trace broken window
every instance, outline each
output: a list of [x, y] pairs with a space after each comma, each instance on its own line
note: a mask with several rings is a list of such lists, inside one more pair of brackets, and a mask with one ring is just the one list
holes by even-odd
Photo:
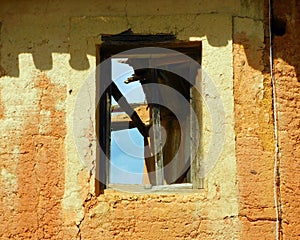
[[[200, 64], [201, 58], [201, 41], [187, 42], [179, 41], [172, 35], [161, 34], [157, 35], [136, 35], [129, 31], [118, 35], [102, 35], [103, 44], [99, 48], [100, 62], [105, 63], [105, 67], [101, 66], [99, 79], [97, 87], [103, 89], [98, 107], [98, 127], [101, 152], [97, 161], [96, 174], [97, 182], [96, 189], [98, 193], [115, 184], [126, 184], [135, 183], [148, 188], [169, 185], [183, 184], [187, 187], [202, 188], [202, 181], [200, 177], [200, 159], [197, 145], [195, 151], [195, 142], [191, 143], [192, 139], [199, 138], [201, 130], [201, 124], [194, 124], [201, 121], [201, 100], [193, 85], [197, 82], [192, 82], [175, 73], [172, 69], [187, 73], [195, 81], [199, 70], [192, 66], [191, 61], [177, 57], [178, 53], [186, 55]], [[130, 143], [137, 141], [135, 159], [128, 157], [128, 151], [116, 153], [116, 139], [120, 139], [124, 143], [128, 142], [130, 151], [135, 147], [130, 147]], [[121, 84], [113, 75], [116, 64], [125, 66], [130, 70], [125, 77], [121, 78]], [[134, 174], [123, 175], [131, 170], [133, 165], [143, 172], [142, 177], [131, 179]], [[124, 92], [124, 85], [131, 86], [135, 85], [133, 92], [133, 101]], [[158, 48], [170, 49], [175, 51], [166, 54]], [[140, 51], [131, 51], [140, 48], [145, 48]]]

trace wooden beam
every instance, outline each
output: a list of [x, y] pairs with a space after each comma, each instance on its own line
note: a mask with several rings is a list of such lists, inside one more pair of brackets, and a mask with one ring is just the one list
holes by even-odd
[[[198, 41], [187, 42], [175, 40], [177, 41], [157, 42], [139, 42], [131, 41], [133, 42], [105, 41], [101, 46], [101, 55], [108, 57], [118, 54], [117, 56], [119, 57], [134, 58], [138, 57], [138, 58], [142, 57], [140, 54], [136, 55], [136, 53], [128, 54], [119, 54], [125, 51], [137, 48], [146, 47], [159, 47], [171, 49], [187, 55], [192, 58], [198, 62], [199, 60], [199, 55], [201, 58], [201, 43], [202, 42]], [[158, 48], [155, 55], [161, 57], [161, 54]], [[154, 58], [153, 52], [151, 58]], [[168, 56], [172, 56], [169, 53]], [[149, 58], [149, 54], [148, 56], [145, 58]]]
[[111, 60], [105, 67], [100, 69], [100, 79], [98, 79], [100, 89], [105, 92], [101, 96], [99, 106], [99, 140], [101, 149], [99, 156], [99, 164], [97, 167], [96, 171], [98, 171], [97, 176], [99, 183], [99, 193], [104, 193], [104, 189], [106, 189], [109, 182], [109, 167], [108, 161], [110, 158], [110, 154], [111, 124], [111, 88], [108, 86], [111, 81]]
[[[96, 68], [96, 96], [95, 100], [96, 112], [96, 133], [98, 142], [99, 142], [100, 136], [100, 105], [98, 101], [100, 97], [100, 73], [99, 68]], [[100, 151], [99, 144], [96, 145], [96, 149], [95, 176], [95, 195], [98, 196], [101, 194], [100, 172]], [[97, 50], [96, 53], [96, 65], [98, 66], [100, 63], [100, 46], [98, 45], [96, 45]]]
[[[153, 129], [153, 140], [152, 138], [155, 156], [155, 163], [156, 181], [156, 185], [163, 185], [164, 183], [164, 176], [163, 151], [162, 140], [161, 129], [161, 125], [160, 110], [159, 106], [153, 105], [152, 104], [151, 115], [152, 113]], [[152, 82], [156, 82], [158, 81], [157, 70], [155, 69], [151, 69], [152, 74]], [[154, 95], [157, 93], [153, 93]]]
[[112, 121], [111, 124], [111, 131], [116, 131], [130, 129], [135, 128], [136, 126], [133, 121]]
[[111, 91], [112, 95], [119, 105], [128, 115], [132, 120], [141, 134], [143, 135], [141, 136], [147, 137], [148, 135], [144, 124], [137, 113], [136, 113], [134, 109], [132, 109], [130, 105], [127, 101], [126, 99], [120, 91], [117, 86], [113, 81], [111, 84]]
[[[201, 87], [200, 83], [201, 79], [201, 75], [196, 76], [196, 84], [197, 88], [193, 87], [190, 90], [190, 94], [191, 98], [190, 103], [193, 108], [195, 115], [193, 115], [191, 111], [190, 116], [190, 130], [191, 142], [190, 146], [191, 168], [191, 179], [194, 189], [199, 189], [204, 187], [204, 180], [202, 175], [201, 177], [201, 172], [202, 148], [202, 121], [201, 123], [202, 115], [202, 99], [200, 91], [201, 91]], [[198, 142], [198, 147], [197, 145]]]
[[164, 177], [163, 162], [162, 141], [161, 132], [160, 111], [159, 107], [153, 105], [152, 110], [153, 130], [153, 144], [155, 156], [155, 161], [156, 181], [156, 185], [163, 185], [164, 183]]

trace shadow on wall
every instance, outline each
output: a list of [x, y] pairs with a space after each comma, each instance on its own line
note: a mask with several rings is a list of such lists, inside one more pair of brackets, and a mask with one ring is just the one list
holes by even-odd
[[[281, 59], [289, 65], [293, 67], [295, 71], [298, 83], [300, 81], [299, 77], [300, 69], [300, 64], [299, 59], [300, 51], [299, 53], [300, 37], [300, 6], [298, 2], [290, 0], [286, 1], [282, 0], [278, 0], [273, 2], [273, 15], [274, 17], [272, 22], [273, 42], [273, 55], [274, 59]], [[285, 69], [277, 69], [280, 71], [285, 71]]]
[[[0, 42], [1, 60], [0, 64], [4, 70], [3, 75], [19, 77], [19, 55], [25, 53], [32, 54], [33, 61], [36, 68], [43, 71], [53, 69], [53, 53], [70, 53], [69, 65], [75, 70], [84, 70], [90, 68], [87, 55], [96, 55], [95, 41], [97, 37], [99, 44], [101, 34], [118, 34], [130, 28], [136, 33], [141, 33], [147, 30], [149, 34], [154, 32], [163, 33], [170, 33], [177, 36], [183, 35], [196, 24], [198, 29], [204, 29], [201, 36], [206, 36], [212, 46], [226, 46], [232, 38], [232, 34], [228, 34], [219, 26], [216, 16], [225, 16], [229, 19], [242, 8], [241, 4], [238, 0], [222, 1], [206, 1], [190, 0], [188, 4], [184, 1], [177, 1], [175, 6], [172, 0], [161, 1], [157, 0], [146, 2], [131, 0], [119, 0], [114, 2], [94, 0], [80, 1], [73, 0], [41, 1], [31, 0], [27, 1], [7, 0], [1, 0], [0, 19], [2, 23]], [[214, 27], [208, 27], [198, 16], [210, 17]], [[256, 13], [258, 4], [254, 7], [247, 4], [247, 10], [251, 6]], [[133, 23], [132, 18], [138, 19], [139, 23]], [[93, 36], [93, 40], [82, 36]], [[249, 0], [241, 0], [245, 5]]]
[[[83, 49], [87, 45], [83, 43], [82, 47], [74, 48], [71, 43], [72, 39], [70, 41], [56, 38], [55, 29], [48, 37], [42, 34], [38, 36], [38, 32], [42, 32], [41, 29], [37, 29], [32, 32], [37, 34], [33, 37], [39, 39], [24, 40], [26, 41], [20, 41], [17, 37], [13, 37], [13, 43], [11, 42], [3, 48], [0, 47], [0, 76], [4, 76], [19, 77], [19, 54], [28, 53], [32, 54], [33, 61], [36, 69], [43, 71], [53, 69], [53, 60], [52, 53], [65, 53], [70, 54], [70, 59], [69, 61], [70, 67], [76, 70], [86, 70], [91, 67], [88, 60], [87, 55], [96, 56], [96, 43], [94, 43], [94, 49]], [[225, 39], [215, 41], [213, 36], [211, 40], [208, 32], [206, 35], [209, 43], [213, 46], [226, 46], [231, 39]], [[101, 32], [99, 33], [98, 42], [100, 41]], [[78, 41], [75, 46], [80, 46]], [[81, 41], [85, 40], [78, 40]]]
[[[288, 1], [282, 0], [273, 1], [272, 12], [271, 25], [273, 60], [281, 59], [289, 65], [293, 67], [298, 78], [300, 71], [299, 52], [298, 47], [300, 44], [300, 6], [295, 1], [289, 0]], [[234, 43], [243, 45], [249, 66], [264, 73], [268, 74], [270, 73], [269, 56], [270, 58], [269, 51], [269, 19], [268, 10], [269, 4], [266, 0], [265, 7], [264, 32], [265, 36], [265, 40], [264, 44], [261, 44], [259, 49], [257, 49], [258, 44], [250, 44], [261, 40], [252, 38], [250, 42], [248, 37], [241, 31], [238, 35], [234, 35]], [[262, 57], [264, 64], [257, 60], [257, 51], [261, 51]], [[297, 82], [300, 82], [299, 78]]]
[[[53, 69], [53, 54], [58, 53], [70, 54], [69, 65], [72, 69], [79, 70], [85, 70], [91, 68], [87, 55], [96, 56], [96, 44], [101, 43], [101, 34], [118, 34], [129, 28], [123, 17], [87, 17], [77, 17], [65, 18], [67, 17], [45, 16], [22, 15], [20, 16], [13, 16], [9, 19], [4, 18], [1, 28], [0, 43], [1, 64], [3, 71], [2, 75], [14, 77], [18, 77], [20, 73], [20, 54], [31, 54], [36, 69], [44, 71]], [[205, 35], [210, 45], [215, 46], [225, 46], [230, 43], [232, 34], [224, 32], [218, 25], [218, 21], [214, 21], [213, 17], [210, 16], [214, 24], [213, 29], [201, 26], [203, 29], [201, 38]], [[172, 24], [171, 28], [175, 31], [165, 29], [165, 27], [160, 27], [163, 29], [153, 29], [148, 32], [170, 33], [176, 36], [182, 35], [187, 30], [184, 28], [189, 28], [195, 16], [187, 16], [184, 23], [168, 21], [167, 25]], [[166, 16], [157, 16], [162, 19]], [[121, 20], [119, 25], [117, 21]], [[113, 24], [114, 28], [110, 29]], [[139, 33], [137, 29], [135, 33]], [[229, 17], [227, 17], [229, 23]]]
[[[44, 15], [40, 11], [39, 15], [33, 13], [20, 15], [16, 13], [2, 14], [0, 26], [1, 30], [0, 35], [0, 76], [5, 76], [19, 77], [19, 55], [25, 53], [32, 54], [33, 61], [36, 68], [42, 71], [53, 69], [53, 54], [58, 53], [63, 53], [70, 54], [70, 58], [69, 63], [70, 67], [76, 70], [85, 70], [91, 67], [88, 60], [87, 55], [95, 56], [96, 52], [95, 44], [100, 43], [100, 36], [103, 34], [118, 34], [131, 27], [129, 20], [121, 16], [122, 22], [118, 22], [112, 17], [73, 17], [68, 13], [63, 13], [62, 8], [67, 6], [62, 6], [59, 11], [53, 11]], [[273, 33], [279, 38], [284, 38], [287, 34], [297, 36], [293, 33], [299, 31], [299, 21], [297, 20], [299, 13], [295, 4], [293, 9], [289, 6], [293, 5], [280, 0], [284, 4], [276, 3], [285, 14], [278, 14], [279, 8], [275, 6], [274, 11], [275, 18], [273, 20]], [[205, 36], [211, 46], [221, 47], [226, 45], [232, 41], [232, 34], [225, 33], [222, 28], [218, 26], [219, 21], [213, 20], [213, 27], [203, 27], [204, 23], [199, 23], [203, 29], [201, 37]], [[169, 33], [173, 34], [177, 36], [185, 32], [195, 20], [195, 15], [187, 15], [182, 21], [168, 22], [169, 28], [164, 27], [163, 20], [160, 29], [151, 30], [152, 32]], [[244, 45], [247, 56], [248, 64], [255, 69], [263, 71], [269, 72], [269, 65], [262, 69], [262, 64], [258, 63], [257, 59], [252, 59], [251, 53], [253, 50], [247, 41], [244, 42], [239, 40], [240, 44]], [[293, 57], [293, 48], [290, 49], [291, 54], [286, 55], [287, 51], [281, 53], [278, 46], [273, 57], [281, 58], [296, 68], [298, 74], [299, 64]], [[42, 9], [48, 7], [43, 4], [38, 7]], [[206, 16], [218, 16], [213, 14], [203, 14]], [[107, 3], [104, 8], [109, 8], [111, 4]], [[119, 9], [116, 9], [116, 15], [120, 14]], [[19, 12], [22, 5], [13, 7], [18, 8]], [[134, 28], [144, 29], [142, 26]], [[265, 28], [265, 35], [269, 31]], [[6, 12], [10, 11], [3, 6]], [[267, 7], [264, 15], [267, 16]], [[113, 24], [114, 28], [110, 29]], [[157, 18], [162, 17], [158, 15]]]

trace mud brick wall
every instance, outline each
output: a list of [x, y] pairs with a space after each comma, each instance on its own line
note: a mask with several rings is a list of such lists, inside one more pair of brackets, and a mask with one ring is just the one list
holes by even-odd
[[279, 180], [280, 190], [281, 214], [281, 230], [283, 239], [296, 239], [300, 237], [299, 227], [300, 229], [300, 209], [299, 205], [300, 201], [300, 109], [300, 82], [299, 78], [300, 60], [300, 52], [299, 48], [300, 40], [300, 6], [298, 2], [294, 1], [274, 1], [274, 14], [275, 20], [273, 24], [275, 33], [273, 50], [274, 54], [274, 76], [276, 80], [277, 97], [276, 100], [278, 112], [278, 124], [279, 166], [280, 176]]
[[[0, 239], [7, 239], [256, 239], [275, 239], [277, 225], [281, 239], [298, 239], [300, 234], [299, 205], [300, 198], [299, 139], [300, 124], [299, 101], [299, 62], [300, 58], [299, 41], [299, 5], [294, 1], [273, 1], [274, 27], [273, 34], [274, 78], [277, 98], [273, 99], [269, 54], [269, 30], [268, 1], [253, 0], [167, 1], [83, 1], [13, 1], [3, 0], [0, 4], [0, 218]], [[96, 158], [95, 117], [95, 78], [87, 86], [86, 81], [93, 72], [99, 53], [96, 46], [101, 45], [101, 35], [120, 33], [129, 29], [138, 34], [174, 34], [178, 40], [188, 41], [191, 36], [202, 40], [202, 66], [215, 84], [224, 105], [226, 130], [220, 158], [204, 180], [204, 188], [198, 191], [180, 191], [141, 194], [109, 190], [97, 197], [95, 193], [95, 181], [85, 164], [94, 164]], [[204, 152], [207, 151], [211, 129], [208, 110], [203, 117]], [[274, 102], [277, 106], [278, 132], [274, 132]], [[274, 201], [274, 185], [279, 203], [279, 221], [277, 217]], [[75, 114], [80, 96], [85, 101], [79, 102], [83, 110], [79, 115]], [[274, 160], [279, 164], [279, 175], [274, 179]], [[276, 143], [279, 148], [278, 159], [274, 158]], [[87, 87], [86, 95], [80, 95], [83, 86]]]

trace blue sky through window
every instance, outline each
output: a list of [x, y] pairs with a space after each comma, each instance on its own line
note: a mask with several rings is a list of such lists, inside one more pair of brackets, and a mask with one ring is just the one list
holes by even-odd
[[[111, 132], [111, 154], [110, 177], [110, 183], [137, 184], [142, 184], [142, 176], [144, 165], [144, 154], [143, 137], [136, 128], [125, 130]], [[133, 69], [129, 65], [119, 62], [127, 59], [112, 59], [112, 78], [129, 103], [145, 103], [145, 96], [142, 90], [141, 84], [138, 82], [134, 82], [129, 84], [125, 84], [124, 81], [134, 73]], [[117, 105], [117, 103], [112, 97], [112, 105]]]

